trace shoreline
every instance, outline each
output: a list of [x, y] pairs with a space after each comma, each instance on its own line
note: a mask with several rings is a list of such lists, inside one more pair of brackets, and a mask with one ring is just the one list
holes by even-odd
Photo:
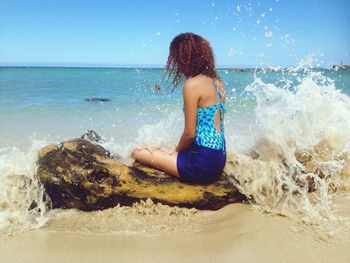
[[55, 222], [48, 226], [19, 235], [0, 238], [0, 249], [2, 257], [5, 262], [84, 262], [97, 262], [115, 260], [121, 262], [236, 262], [350, 262], [350, 234], [346, 233], [346, 239], [339, 241], [320, 241], [306, 231], [301, 231], [290, 219], [280, 216], [274, 216], [252, 209], [250, 205], [244, 204], [232, 204], [216, 212], [202, 214], [206, 220], [201, 230], [192, 232], [164, 233], [117, 234], [113, 233], [102, 234], [80, 233], [69, 231], [57, 231], [54, 226]]

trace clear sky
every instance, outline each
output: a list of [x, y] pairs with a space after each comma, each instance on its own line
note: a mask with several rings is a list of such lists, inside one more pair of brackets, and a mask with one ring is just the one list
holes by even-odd
[[169, 43], [174, 36], [182, 32], [192, 32], [202, 35], [211, 42], [219, 66], [257, 66], [261, 65], [282, 66], [292, 66], [297, 64], [299, 60], [311, 55], [314, 57], [314, 66], [329, 66], [336, 63], [350, 64], [350, 0], [267, 0], [263, 1], [227, 0], [214, 1], [200, 0], [178, 0], [174, 1], [160, 0], [117, 0], [113, 1], [101, 0], [0, 0], [0, 65], [134, 65], [165, 65]]

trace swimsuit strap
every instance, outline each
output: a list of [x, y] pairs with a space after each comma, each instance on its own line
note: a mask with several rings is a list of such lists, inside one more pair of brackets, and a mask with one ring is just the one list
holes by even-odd
[[223, 98], [219, 88], [218, 80], [216, 78], [214, 81], [214, 85], [216, 89], [218, 98], [219, 100], [219, 106], [220, 124], [220, 131], [221, 135], [223, 138], [223, 144], [222, 148], [225, 153], [226, 151], [225, 147], [224, 132], [224, 128], [223, 121], [224, 113], [226, 112], [226, 108], [225, 101]]
[[214, 85], [216, 89], [217, 92], [217, 96], [219, 101], [218, 104], [219, 102], [220, 114], [220, 118], [222, 121], [222, 112], [226, 113], [226, 109], [225, 100], [223, 100], [223, 98], [219, 88], [218, 81], [216, 78], [214, 81]]
[[218, 97], [220, 100], [221, 103], [223, 100], [221, 93], [219, 88], [218, 81], [216, 78], [214, 81], [214, 85], [216, 89]]

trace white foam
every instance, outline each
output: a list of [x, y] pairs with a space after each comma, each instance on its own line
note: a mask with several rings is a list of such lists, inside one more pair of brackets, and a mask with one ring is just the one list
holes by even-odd
[[[259, 132], [253, 150], [257, 158], [239, 154], [231, 157], [236, 163], [229, 164], [226, 169], [237, 181], [237, 186], [258, 204], [268, 210], [294, 217], [298, 217], [305, 221], [312, 222], [336, 219], [331, 207], [331, 190], [347, 183], [341, 176], [346, 164], [346, 155], [350, 154], [349, 148], [350, 138], [350, 98], [335, 87], [335, 83], [318, 72], [308, 71], [306, 76], [292, 89], [280, 88], [270, 83], [265, 83], [257, 77], [246, 89], [255, 95], [257, 103], [255, 114]], [[310, 163], [315, 167], [311, 170], [295, 157], [299, 155], [307, 157]], [[309, 178], [314, 180], [316, 190], [312, 194], [308, 193]]]
[[48, 143], [43, 141], [33, 140], [30, 149], [26, 152], [21, 151], [15, 147], [11, 148], [9, 147], [0, 149], [0, 234], [12, 234], [21, 232], [32, 229], [39, 228], [45, 224], [47, 220], [46, 212], [47, 210], [47, 204], [44, 200], [44, 190], [35, 176], [37, 167], [36, 164], [38, 150]]

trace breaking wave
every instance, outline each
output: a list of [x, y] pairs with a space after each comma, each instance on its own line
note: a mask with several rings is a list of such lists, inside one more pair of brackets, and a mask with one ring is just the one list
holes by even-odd
[[[234, 115], [226, 114], [228, 124], [225, 128], [228, 136], [228, 160], [225, 171], [232, 179], [241, 192], [248, 196], [252, 202], [264, 210], [297, 218], [309, 223], [339, 219], [332, 209], [332, 197], [342, 193], [349, 194], [350, 174], [350, 97], [335, 87], [335, 82], [321, 73], [308, 70], [300, 73], [300, 68], [285, 73], [297, 77], [292, 81], [284, 77], [273, 83], [265, 81], [256, 76], [253, 81], [245, 89], [246, 96], [253, 96], [256, 102], [254, 123], [250, 123], [254, 131], [250, 135], [251, 127], [241, 130], [235, 126], [245, 126], [236, 122], [239, 117], [240, 111]], [[0, 148], [0, 234], [13, 234], [42, 227], [52, 218], [52, 213], [47, 213], [50, 209], [50, 202], [36, 177], [36, 163], [38, 150], [50, 142], [37, 140], [33, 140], [28, 150], [24, 151], [11, 147]], [[114, 151], [124, 150], [121, 154], [127, 161], [128, 153], [133, 146], [140, 143], [166, 148], [172, 148], [181, 132], [183, 120], [181, 109], [177, 112], [171, 112], [155, 124], [144, 125], [139, 130], [137, 138], [129, 146], [115, 140], [106, 141], [104, 145]], [[175, 212], [171, 213], [162, 206], [158, 212], [146, 213], [137, 213], [138, 219], [142, 221], [142, 215], [146, 214], [145, 220], [165, 213], [167, 217], [176, 216], [180, 213], [186, 222], [192, 222], [191, 217], [196, 212], [173, 208]], [[154, 204], [145, 203], [133, 208], [116, 208], [105, 213], [121, 215], [127, 213], [135, 213], [134, 209], [154, 209]], [[240, 141], [245, 140], [250, 136], [251, 143], [248, 149], [242, 151], [234, 146]], [[136, 224], [139, 231], [142, 224]]]

